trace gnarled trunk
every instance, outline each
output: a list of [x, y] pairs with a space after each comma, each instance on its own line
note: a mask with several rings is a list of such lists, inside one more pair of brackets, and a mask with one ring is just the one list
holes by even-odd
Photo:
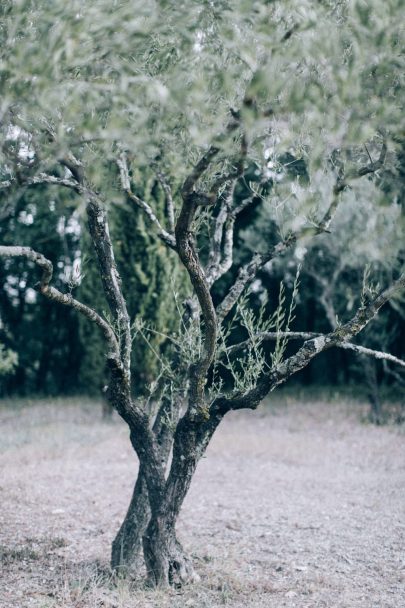
[[170, 505], [162, 515], [152, 518], [149, 498], [144, 471], [141, 465], [127, 514], [112, 545], [111, 562], [112, 569], [120, 575], [129, 576], [138, 574], [145, 562], [149, 584], [155, 586], [179, 585], [198, 580], [198, 576], [194, 570], [190, 556], [186, 553], [176, 536], [175, 525], [178, 513], [175, 517]]
[[175, 433], [171, 469], [165, 485], [164, 492], [160, 499], [151, 500], [151, 518], [143, 539], [144, 554], [148, 583], [153, 586], [181, 585], [188, 582], [193, 582], [199, 579], [193, 567], [192, 559], [187, 554], [176, 537], [176, 522], [183, 503], [191, 484], [196, 467], [223, 415], [219, 409], [210, 418], [197, 422], [186, 414], [178, 425]]
[[112, 544], [111, 561], [111, 566], [114, 571], [121, 575], [135, 574], [139, 572], [143, 563], [143, 552], [142, 540], [148, 525], [150, 518], [150, 507], [147, 486], [143, 469], [141, 465], [137, 478], [129, 507], [124, 520]]
[[[148, 464], [147, 459], [144, 463], [140, 462], [140, 467], [129, 507], [124, 520], [112, 544], [111, 559], [111, 566], [114, 571], [124, 576], [138, 574], [144, 562], [143, 555], [143, 539], [150, 520], [151, 509], [146, 476]], [[162, 406], [156, 418], [153, 428], [157, 441], [161, 466], [166, 469], [173, 441], [173, 430], [167, 422], [168, 419], [177, 422], [180, 407], [180, 403], [172, 403], [164, 397]], [[131, 442], [135, 451], [137, 438], [135, 433], [131, 433]]]
[[200, 580], [194, 569], [191, 557], [185, 552], [181, 544], [176, 537], [175, 526], [172, 516], [167, 513], [164, 513], [156, 517], [152, 517], [146, 531], [143, 540], [144, 557], [147, 570], [147, 580], [149, 585], [155, 587], [160, 586], [164, 587], [169, 585], [176, 586], [180, 586], [186, 583]]

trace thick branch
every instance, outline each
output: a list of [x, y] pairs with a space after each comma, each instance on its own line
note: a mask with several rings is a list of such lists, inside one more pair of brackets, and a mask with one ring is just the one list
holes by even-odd
[[217, 146], [211, 145], [204, 155], [202, 156], [184, 182], [182, 187], [181, 192], [183, 199], [189, 197], [193, 192], [197, 182], [202, 175], [208, 168], [215, 157], [216, 157], [220, 150]]
[[[281, 331], [279, 332], [260, 332], [254, 335], [254, 340], [257, 340], [258, 342], [267, 341], [275, 341], [279, 339], [294, 340], [304, 340], [311, 339], [323, 335], [318, 333], [312, 332], [291, 332]], [[229, 356], [234, 354], [242, 350], [247, 347], [252, 343], [252, 339], [247, 339], [242, 342], [229, 346], [226, 351]]]
[[65, 294], [50, 285], [53, 272], [53, 267], [51, 262], [41, 254], [28, 247], [10, 246], [0, 246], [0, 256], [9, 257], [24, 257], [33, 262], [42, 270], [42, 274], [40, 282], [35, 286], [38, 291], [49, 299], [59, 303], [73, 308], [98, 325], [102, 330], [107, 340], [111, 350], [111, 355], [119, 363], [119, 346], [114, 332], [110, 325], [93, 309], [77, 300], [70, 294]]
[[212, 404], [213, 409], [220, 407], [221, 411], [229, 409], [256, 408], [263, 398], [278, 385], [284, 382], [291, 376], [307, 366], [311, 360], [322, 352], [334, 346], [340, 346], [359, 333], [375, 316], [383, 305], [400, 290], [405, 288], [405, 272], [391, 285], [366, 306], [360, 308], [351, 320], [328, 334], [310, 339], [295, 353], [259, 379], [257, 385], [248, 393], [229, 399], [221, 398]]
[[212, 287], [213, 283], [226, 273], [231, 268], [233, 261], [233, 242], [235, 221], [238, 214], [254, 200], [254, 196], [250, 197], [244, 201], [234, 209], [232, 209], [235, 189], [237, 181], [243, 174], [245, 161], [247, 156], [248, 146], [245, 134], [242, 134], [240, 155], [232, 172], [222, 177], [222, 181], [217, 182], [211, 190], [214, 193], [218, 193], [219, 183], [228, 183], [222, 198], [222, 205], [216, 218], [210, 242], [210, 249], [208, 262], [206, 270], [206, 275], [209, 286]]
[[217, 320], [208, 282], [198, 256], [194, 241], [194, 236], [191, 230], [192, 223], [199, 203], [198, 193], [194, 193], [194, 186], [196, 182], [209, 165], [211, 161], [219, 150], [212, 146], [194, 168], [192, 172], [183, 184], [182, 191], [183, 204], [175, 228], [176, 243], [179, 256], [187, 271], [199, 302], [204, 323], [203, 330], [203, 352], [198, 361], [190, 367], [190, 402], [191, 414], [195, 408], [202, 408], [204, 399], [204, 388], [206, 380], [206, 375], [212, 362], [216, 346], [217, 332]]
[[222, 321], [230, 311], [241, 295], [247, 285], [253, 280], [260, 268], [272, 259], [288, 250], [298, 239], [299, 234], [290, 234], [286, 240], [279, 243], [268, 252], [264, 254], [255, 253], [250, 261], [244, 266], [240, 268], [237, 279], [217, 308], [217, 314], [218, 320]]
[[66, 187], [74, 190], [79, 193], [83, 193], [84, 189], [82, 185], [74, 179], [63, 178], [50, 175], [44, 173], [40, 173], [33, 177], [26, 178], [21, 184], [14, 179], [0, 182], [0, 189], [6, 189], [12, 187], [13, 185], [24, 185], [28, 186], [40, 184], [48, 184]]
[[[248, 152], [248, 141], [245, 133], [242, 132], [240, 142], [240, 149], [238, 157], [236, 158], [232, 167], [229, 172], [219, 176], [215, 181], [210, 188], [210, 195], [217, 197], [219, 191], [222, 186], [236, 182], [237, 179], [243, 175], [246, 160]], [[240, 116], [238, 121], [233, 122], [228, 126], [228, 130], [231, 130], [237, 126], [240, 122]]]
[[204, 386], [206, 381], [206, 375], [212, 362], [216, 346], [217, 330], [217, 324], [215, 310], [210, 293], [209, 286], [200, 262], [195, 246], [193, 236], [189, 229], [196, 207], [191, 194], [184, 201], [176, 227], [176, 239], [179, 256], [188, 273], [198, 299], [201, 309], [204, 323], [203, 332], [203, 352], [200, 358], [190, 369], [190, 407], [202, 407], [203, 401]]
[[[279, 339], [284, 339], [288, 341], [294, 340], [306, 340], [324, 336], [326, 335], [314, 332], [288, 332], [282, 331], [280, 332], [262, 332], [255, 334], [254, 339], [259, 342], [270, 341], [275, 341]], [[405, 367], [405, 361], [402, 360], [388, 353], [382, 351], [378, 351], [359, 345], [348, 342], [344, 342], [336, 344], [337, 347], [357, 352], [361, 354], [373, 357], [377, 359], [386, 360], [401, 366]], [[246, 348], [253, 342], [249, 339], [231, 346], [227, 350], [227, 355], [230, 356]]]
[[[206, 172], [214, 159], [220, 151], [220, 147], [212, 143], [207, 150], [193, 168], [185, 180], [181, 189], [181, 193], [183, 200], [195, 192], [196, 185], [201, 176]], [[200, 204], [213, 204], [217, 199], [218, 191], [222, 184], [234, 179], [243, 173], [243, 168], [248, 149], [246, 135], [242, 132], [240, 152], [235, 167], [227, 176], [221, 176], [218, 181], [214, 184], [210, 193], [202, 198]], [[217, 142], [223, 141], [226, 137], [241, 125], [241, 120], [240, 113], [235, 111], [231, 110], [231, 117], [224, 131], [216, 139]]]
[[78, 183], [83, 183], [84, 178], [83, 165], [81, 161], [75, 157], [72, 153], [68, 153], [65, 157], [59, 159], [59, 163], [68, 169]]
[[106, 211], [102, 203], [97, 199], [95, 194], [87, 199], [86, 207], [90, 234], [97, 257], [104, 291], [111, 313], [116, 323], [120, 341], [120, 351], [128, 383], [130, 379], [130, 360], [132, 343], [131, 336], [130, 321], [125, 300], [122, 293], [121, 285], [121, 281], [116, 264], [114, 254], [109, 228]]

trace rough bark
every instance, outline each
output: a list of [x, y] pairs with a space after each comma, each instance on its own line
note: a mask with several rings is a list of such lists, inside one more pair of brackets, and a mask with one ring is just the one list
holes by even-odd
[[192, 560], [187, 554], [176, 537], [176, 522], [186, 495], [189, 489], [197, 465], [223, 416], [222, 411], [218, 408], [208, 419], [203, 418], [199, 419], [189, 415], [189, 411], [180, 421], [177, 426], [174, 439], [172, 463], [162, 499], [152, 509], [151, 518], [143, 540], [144, 555], [149, 585], [156, 586], [179, 585], [197, 580], [198, 576], [194, 570]]
[[176, 538], [175, 525], [170, 522], [171, 517], [168, 517], [166, 513], [151, 518], [143, 539], [143, 545], [145, 562], [147, 570], [147, 581], [149, 585], [153, 587], [180, 586], [186, 583], [194, 582], [199, 578], [194, 569], [191, 557], [185, 552], [181, 544]]
[[129, 507], [124, 520], [112, 544], [111, 561], [111, 566], [114, 571], [121, 575], [126, 575], [139, 572], [143, 562], [142, 549], [142, 540], [150, 519], [150, 510], [147, 486], [145, 474], [141, 465], [137, 478]]
[[[138, 574], [143, 563], [143, 538], [150, 520], [151, 512], [146, 474], [148, 462], [141, 463], [129, 507], [124, 520], [112, 544], [111, 567], [118, 573], [124, 575]], [[177, 423], [180, 410], [180, 401], [173, 402], [164, 396], [153, 426], [153, 432], [155, 436], [159, 452], [159, 458], [162, 469], [166, 470], [173, 442], [174, 427]], [[133, 437], [132, 442], [135, 450], [134, 443], [135, 439]], [[179, 548], [181, 543], [176, 542]], [[172, 424], [167, 424], [169, 419]]]

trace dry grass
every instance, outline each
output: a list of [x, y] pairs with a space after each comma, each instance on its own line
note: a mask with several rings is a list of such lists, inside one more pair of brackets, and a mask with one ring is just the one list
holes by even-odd
[[115, 418], [112, 423], [102, 423], [100, 407], [89, 401], [65, 400], [3, 403], [0, 409], [0, 468], [0, 608], [197, 608], [227, 606], [234, 608], [327, 608], [399, 608], [405, 604], [404, 520], [405, 438], [401, 427], [376, 428], [362, 423], [364, 407], [351, 401], [326, 404], [321, 402], [301, 403], [286, 399], [254, 413], [241, 413], [227, 418], [199, 467], [179, 523], [179, 535], [194, 557], [202, 581], [196, 585], [166, 592], [145, 590], [141, 579], [132, 582], [113, 579], [108, 567], [109, 546], [126, 509], [137, 467], [125, 426]]

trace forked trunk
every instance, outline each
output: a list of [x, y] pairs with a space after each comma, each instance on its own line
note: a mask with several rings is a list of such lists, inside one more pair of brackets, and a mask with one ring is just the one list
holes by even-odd
[[172, 464], [163, 495], [160, 500], [151, 500], [152, 509], [150, 521], [143, 539], [144, 557], [147, 570], [147, 581], [152, 586], [181, 585], [198, 580], [199, 576], [194, 570], [192, 560], [187, 554], [176, 537], [176, 522], [186, 495], [189, 489], [197, 465], [223, 415], [218, 411], [198, 426], [190, 418], [184, 417], [178, 424], [174, 440]]
[[[147, 571], [147, 581], [152, 586], [181, 585], [188, 582], [193, 582], [198, 578], [194, 571], [191, 558], [186, 554], [176, 536], [176, 522], [182, 505], [189, 488], [199, 458], [195, 443], [195, 433], [190, 429], [187, 438], [185, 432], [176, 435], [174, 446], [171, 470], [165, 486], [164, 494], [160, 498], [152, 495], [150, 503], [152, 507], [151, 518], [143, 539], [144, 558]], [[186, 425], [180, 423], [180, 427], [186, 431]]]
[[[111, 561], [111, 568], [117, 573], [124, 576], [139, 574], [144, 562], [143, 553], [143, 539], [150, 520], [151, 510], [146, 477], [148, 462], [140, 463], [138, 475], [129, 507], [124, 520], [112, 544]], [[158, 414], [153, 428], [159, 448], [159, 453], [162, 467], [166, 468], [170, 453], [173, 439], [173, 432], [166, 419], [177, 421], [178, 414], [180, 408], [179, 404], [173, 404], [168, 400], [164, 399], [163, 404]], [[131, 433], [131, 442], [136, 452], [136, 433]]]
[[144, 472], [141, 466], [128, 511], [119, 531], [112, 544], [111, 567], [118, 575], [129, 576], [139, 575], [143, 565], [146, 565], [149, 584], [154, 587], [172, 585], [179, 586], [185, 583], [198, 580], [198, 576], [194, 571], [191, 558], [187, 554], [176, 537], [175, 526], [175, 519], [171, 510], [170, 523], [167, 515], [152, 519], [149, 499]]

